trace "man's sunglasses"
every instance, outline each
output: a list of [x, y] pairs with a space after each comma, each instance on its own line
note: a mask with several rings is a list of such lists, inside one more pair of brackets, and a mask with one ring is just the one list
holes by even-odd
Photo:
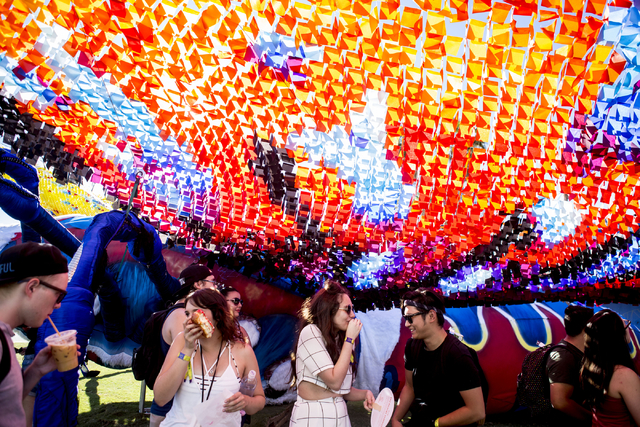
[[420, 312], [416, 312], [416, 313], [404, 315], [402, 316], [406, 322], [410, 323], [408, 324], [413, 324], [413, 318], [418, 315], [426, 314], [427, 313]]
[[340, 307], [337, 309], [344, 310], [350, 316], [353, 311], [353, 306], [351, 305], [349, 305], [345, 307]]
[[235, 298], [231, 299], [226, 300], [230, 302], [231, 302], [236, 306], [240, 304], [241, 305], [243, 304], [243, 300], [239, 298]]
[[67, 291], [61, 289], [42, 280], [43, 279], [38, 279], [39, 283], [48, 288], [57, 292], [58, 294], [57, 301], [56, 299], [56, 304], [60, 304], [67, 294]]
[[630, 327], [631, 323], [631, 321], [627, 319], [621, 319], [623, 320], [624, 328], [624, 329], [628, 329]]

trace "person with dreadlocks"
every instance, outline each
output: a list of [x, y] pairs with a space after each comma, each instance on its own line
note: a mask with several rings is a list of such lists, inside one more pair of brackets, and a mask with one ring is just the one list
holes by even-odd
[[296, 353], [292, 361], [292, 380], [297, 386], [298, 396], [291, 415], [290, 426], [301, 427], [347, 427], [351, 425], [345, 401], [352, 400], [364, 401], [364, 407], [368, 410], [372, 409], [375, 399], [371, 391], [357, 389], [352, 386], [357, 370], [354, 348], [356, 340], [363, 324], [357, 319], [347, 290], [336, 281], [327, 280], [322, 288], [311, 298], [305, 301], [300, 312], [299, 332], [295, 343]]

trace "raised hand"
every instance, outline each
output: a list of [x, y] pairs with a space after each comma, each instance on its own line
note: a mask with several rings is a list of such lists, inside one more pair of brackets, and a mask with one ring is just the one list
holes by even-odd
[[[43, 376], [57, 369], [57, 365], [52, 355], [52, 351], [51, 346], [47, 346], [40, 351], [36, 356], [33, 361], [31, 365], [34, 370], [38, 375]], [[81, 353], [77, 351], [77, 356], [80, 357]], [[78, 350], [80, 349], [80, 345], [76, 345], [77, 349]]]
[[346, 331], [346, 337], [355, 340], [359, 334], [362, 328], [362, 323], [356, 318], [350, 320], [349, 324]]
[[185, 342], [184, 349], [188, 351], [193, 351], [195, 348], [195, 342], [196, 340], [204, 337], [203, 330], [189, 318], [187, 318], [184, 323], [184, 336]]

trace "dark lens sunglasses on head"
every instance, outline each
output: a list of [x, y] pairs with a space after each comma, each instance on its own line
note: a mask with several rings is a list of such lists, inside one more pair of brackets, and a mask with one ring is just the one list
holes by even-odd
[[38, 279], [40, 284], [41, 284], [46, 287], [57, 292], [58, 294], [57, 301], [56, 299], [56, 304], [60, 304], [67, 294], [67, 291], [63, 290], [44, 281], [40, 279]]
[[235, 298], [226, 300], [231, 302], [235, 305], [243, 304], [243, 300], [239, 298]]
[[405, 308], [410, 306], [427, 313], [432, 310], [436, 311], [436, 313], [440, 313], [442, 311], [437, 308], [432, 306], [425, 305], [411, 300], [403, 300], [401, 306], [401, 311], [402, 309], [403, 313]]

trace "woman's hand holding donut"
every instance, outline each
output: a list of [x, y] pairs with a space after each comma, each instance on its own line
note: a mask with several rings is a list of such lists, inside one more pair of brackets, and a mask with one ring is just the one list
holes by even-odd
[[192, 352], [195, 348], [195, 341], [203, 337], [204, 335], [202, 329], [189, 318], [184, 321], [184, 341], [185, 339], [184, 349], [188, 352]]
[[346, 337], [355, 340], [358, 336], [362, 328], [362, 324], [361, 321], [356, 318], [352, 319], [351, 319], [348, 325], [346, 332]]
[[238, 392], [226, 399], [223, 405], [224, 412], [230, 413], [239, 411], [245, 408], [247, 404], [245, 399], [245, 395], [240, 392]]

